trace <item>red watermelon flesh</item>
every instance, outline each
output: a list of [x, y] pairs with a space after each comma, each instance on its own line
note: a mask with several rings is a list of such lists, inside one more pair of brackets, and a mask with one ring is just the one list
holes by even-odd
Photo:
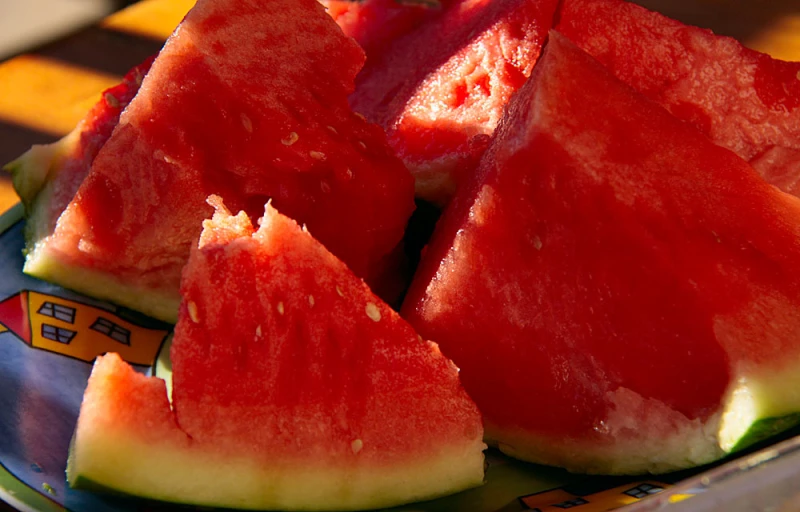
[[141, 310], [160, 319], [175, 320], [180, 272], [198, 235], [200, 222], [210, 213], [204, 199], [211, 193], [223, 193], [231, 205], [256, 217], [268, 198], [289, 215], [307, 225], [311, 232], [364, 279], [380, 273], [381, 261], [400, 241], [413, 205], [413, 179], [387, 146], [382, 130], [352, 113], [346, 101], [364, 56], [353, 40], [346, 38], [315, 0], [200, 0], [166, 44], [114, 132], [93, 163], [91, 172], [59, 221], [56, 231], [28, 260], [25, 270], [44, 279]]
[[379, 59], [368, 60], [358, 78], [356, 91], [351, 98], [353, 108], [386, 129], [390, 143], [415, 177], [417, 196], [441, 205], [446, 204], [453, 193], [462, 175], [469, 175], [475, 168], [510, 96], [529, 76], [551, 24], [557, 0], [460, 0], [452, 3], [444, 13], [412, 32], [393, 41]]
[[359, 1], [343, 0], [320, 0], [330, 15], [340, 27], [344, 34], [355, 39], [365, 52], [368, 61], [379, 58], [393, 40], [413, 30], [441, 13], [443, 5], [448, 5], [452, 0], [442, 2], [432, 1], [405, 2], [396, 0], [363, 0]]
[[26, 226], [27, 249], [32, 251], [36, 242], [53, 232], [57, 219], [72, 199], [86, 176], [93, 161], [102, 147], [109, 138], [119, 119], [121, 113], [138, 91], [144, 77], [152, 64], [152, 57], [127, 73], [120, 84], [104, 91], [99, 100], [71, 133], [54, 143], [34, 146], [19, 158], [4, 167], [13, 173], [15, 189], [23, 202], [29, 220]]
[[800, 383], [800, 201], [765, 183], [744, 161], [612, 77], [598, 62], [554, 31], [531, 79], [512, 101], [474, 180], [458, 193], [439, 223], [401, 311], [421, 335], [438, 341], [444, 353], [461, 368], [462, 383], [481, 409], [490, 443], [518, 458], [590, 472], [615, 473], [660, 472], [710, 462], [740, 443], [756, 421], [800, 411], [796, 385]]
[[483, 478], [482, 427], [479, 412], [459, 383], [457, 369], [440, 353], [435, 343], [424, 341], [341, 262], [292, 221], [269, 206], [256, 231], [245, 214], [230, 215], [217, 197], [211, 199], [218, 212], [209, 220], [182, 276], [182, 304], [172, 347], [174, 413], [170, 411], [163, 381], [137, 375], [114, 355], [97, 362], [82, 404], [68, 470], [70, 483], [96, 486], [163, 500], [218, 506], [264, 509], [345, 510], [388, 506], [442, 495], [480, 484]]
[[794, 195], [800, 195], [800, 63], [785, 62], [746, 48], [732, 38], [717, 36], [708, 30], [686, 25], [622, 0], [566, 0], [560, 12], [558, 30], [605, 65], [617, 77], [668, 109], [674, 115], [694, 125], [718, 144], [735, 152], [750, 163], [768, 182]]

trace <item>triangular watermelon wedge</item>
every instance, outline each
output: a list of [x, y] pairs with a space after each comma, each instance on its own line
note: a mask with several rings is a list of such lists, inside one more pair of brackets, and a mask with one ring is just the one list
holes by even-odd
[[455, 0], [439, 15], [426, 20], [419, 28], [393, 40], [379, 56], [372, 54], [357, 79], [357, 89], [350, 99], [354, 109], [385, 128], [391, 145], [415, 177], [417, 196], [443, 206], [447, 203], [463, 177], [468, 177], [474, 170], [503, 112], [504, 105], [530, 74], [552, 22], [558, 0]]
[[562, 5], [558, 30], [606, 66], [615, 76], [666, 108], [674, 115], [694, 125], [716, 143], [733, 151], [746, 160], [770, 183], [794, 195], [800, 195], [800, 62], [784, 62], [747, 48], [733, 38], [718, 36], [707, 30], [687, 25], [623, 0], [565, 0]]
[[385, 507], [447, 494], [481, 484], [483, 478], [482, 429], [480, 414], [459, 383], [458, 371], [433, 342], [424, 341], [341, 262], [291, 220], [269, 206], [255, 231], [246, 214], [230, 215], [217, 197], [211, 199], [218, 212], [205, 222], [202, 237], [185, 270], [182, 283], [183, 301], [171, 351], [173, 374], [172, 411], [163, 380], [136, 373], [114, 353], [98, 359], [88, 384], [77, 425], [67, 472], [72, 486], [103, 488], [156, 499], [202, 505], [271, 510], [346, 510]]
[[354, 40], [345, 37], [316, 0], [200, 0], [168, 41], [112, 134], [95, 159], [89, 174], [59, 220], [53, 234], [38, 242], [28, 256], [24, 272], [97, 297], [107, 299], [164, 320], [176, 319], [180, 272], [198, 235], [200, 223], [211, 212], [204, 199], [211, 193], [224, 194], [231, 206], [257, 217], [267, 199], [309, 228], [313, 234], [363, 278], [381, 275], [383, 260], [400, 242], [413, 205], [413, 178], [388, 148], [383, 131], [352, 113], [346, 101], [364, 57]]
[[28, 220], [25, 227], [26, 252], [33, 251], [37, 242], [53, 233], [59, 216], [71, 201], [88, 173], [92, 163], [103, 146], [111, 136], [122, 112], [136, 95], [153, 61], [153, 56], [128, 72], [120, 84], [103, 91], [99, 100], [71, 132], [59, 140], [50, 144], [35, 145], [20, 157], [6, 165], [4, 169], [12, 173], [13, 185], [25, 208], [25, 214]]
[[612, 77], [604, 67], [556, 32], [551, 32], [546, 49], [530, 80], [513, 99], [473, 182], [458, 195], [439, 223], [404, 304], [402, 313], [422, 335], [436, 340], [460, 368], [463, 384], [481, 410], [490, 442], [512, 456], [582, 472], [615, 473], [662, 472], [706, 463], [799, 421], [800, 381], [800, 201], [766, 183], [747, 163]]

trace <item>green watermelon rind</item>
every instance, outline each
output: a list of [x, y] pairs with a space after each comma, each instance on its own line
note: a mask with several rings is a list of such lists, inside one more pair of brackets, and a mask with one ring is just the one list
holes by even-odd
[[782, 416], [778, 416], [759, 419], [753, 422], [749, 427], [734, 443], [729, 449], [729, 453], [735, 453], [748, 448], [755, 444], [778, 435], [800, 424], [800, 411]]

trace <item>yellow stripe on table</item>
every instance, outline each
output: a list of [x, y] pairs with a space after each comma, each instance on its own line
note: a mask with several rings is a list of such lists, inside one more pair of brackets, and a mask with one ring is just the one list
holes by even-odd
[[135, 6], [119, 12], [106, 19], [100, 26], [140, 36], [158, 39], [166, 39], [174, 30], [195, 2], [194, 0], [144, 0]]
[[752, 48], [769, 54], [778, 59], [793, 61], [800, 61], [800, 13], [785, 16], [776, 20], [768, 27], [747, 39], [744, 43]]
[[118, 83], [122, 77], [110, 75], [33, 55], [19, 57], [0, 65], [0, 121], [54, 135], [62, 135], [70, 131], [97, 100], [101, 91]]

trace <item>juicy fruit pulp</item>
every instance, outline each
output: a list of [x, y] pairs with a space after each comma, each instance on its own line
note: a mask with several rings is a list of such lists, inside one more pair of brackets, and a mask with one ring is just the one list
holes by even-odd
[[530, 74], [555, 12], [557, 0], [459, 0], [451, 3], [442, 14], [428, 21], [415, 30], [393, 41], [380, 56], [369, 60], [357, 79], [357, 89], [350, 99], [354, 109], [385, 128], [391, 145], [415, 177], [417, 196], [442, 205], [448, 202], [461, 179], [473, 172], [508, 99]]
[[257, 231], [244, 213], [232, 217], [216, 198], [217, 213], [205, 225], [198, 249], [193, 251], [182, 280], [183, 299], [171, 354], [173, 365], [173, 406], [170, 410], [163, 381], [136, 374], [115, 355], [99, 359], [89, 381], [75, 435], [68, 472], [71, 484], [91, 485], [169, 501], [242, 508], [345, 510], [389, 506], [438, 496], [481, 484], [483, 476], [482, 429], [479, 413], [459, 383], [457, 370], [431, 342], [422, 341], [408, 324], [370, 292], [368, 287], [297, 224], [268, 207]]
[[460, 368], [462, 381], [484, 416], [488, 439], [512, 456], [580, 471], [611, 473], [660, 472], [710, 462], [739, 444], [758, 420], [800, 411], [797, 389], [800, 360], [800, 202], [768, 185], [743, 161], [612, 77], [601, 65], [554, 31], [531, 79], [513, 99], [473, 182], [458, 194], [440, 222], [403, 306], [403, 313], [422, 335], [436, 340]]
[[26, 272], [139, 310], [161, 319], [174, 320], [177, 310], [180, 272], [199, 233], [198, 226], [210, 211], [204, 200], [209, 193], [223, 193], [232, 206], [256, 217], [268, 198], [289, 215], [307, 225], [314, 235], [364, 279], [380, 274], [383, 259], [399, 243], [413, 206], [413, 179], [389, 151], [382, 131], [352, 113], [346, 102], [364, 55], [353, 41], [345, 37], [315, 0], [200, 0], [166, 44], [108, 142], [103, 146], [81, 188], [60, 218], [54, 234], [36, 248], [26, 262]]
[[561, 9], [558, 30], [608, 68], [615, 76], [666, 108], [674, 115], [694, 125], [716, 143], [733, 151], [746, 160], [770, 183], [794, 195], [800, 194], [800, 63], [780, 61], [746, 48], [732, 38], [716, 36], [710, 31], [686, 25], [623, 0], [565, 0]]

